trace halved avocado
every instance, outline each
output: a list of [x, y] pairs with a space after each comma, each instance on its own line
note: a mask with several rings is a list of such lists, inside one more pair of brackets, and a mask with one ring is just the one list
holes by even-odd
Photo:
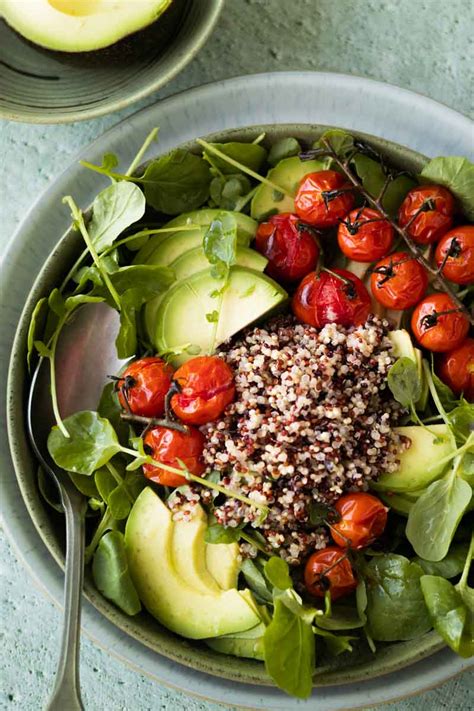
[[[282, 159], [274, 168], [269, 171], [267, 178], [276, 185], [287, 191], [292, 195], [296, 194], [299, 182], [306, 174], [326, 169], [326, 163], [318, 160], [302, 161], [298, 156]], [[294, 212], [294, 199], [262, 183], [258, 188], [251, 202], [251, 216], [260, 222], [270, 213]]]
[[237, 583], [241, 561], [238, 544], [236, 542], [227, 544], [223, 543], [219, 544], [206, 544], [206, 565], [209, 572], [222, 590], [226, 590], [237, 587]]
[[211, 590], [218, 593], [221, 589], [209, 571], [206, 564], [206, 544], [204, 539], [207, 526], [207, 515], [198, 503], [193, 509], [189, 520], [181, 519], [174, 522], [172, 538], [172, 557], [178, 574], [185, 584], [206, 594]]
[[400, 466], [398, 470], [392, 473], [383, 473], [378, 480], [370, 485], [374, 490], [401, 493], [414, 491], [424, 488], [439, 477], [447, 465], [441, 461], [455, 450], [456, 444], [446, 424], [429, 425], [429, 430], [420, 426], [415, 425], [395, 428], [398, 433], [410, 440], [410, 447], [400, 454]]
[[144, 28], [156, 21], [172, 2], [172, 0], [95, 0], [3, 0], [0, 4], [0, 14], [11, 27], [31, 42], [52, 50], [75, 53], [93, 51], [112, 45], [123, 38]]
[[[159, 352], [179, 350], [185, 344], [189, 343], [199, 347], [201, 353], [208, 353], [246, 326], [263, 317], [287, 300], [287, 294], [281, 286], [267, 276], [245, 267], [233, 266], [230, 270], [228, 282], [223, 295], [220, 307], [218, 323], [213, 322], [213, 314], [217, 311], [220, 301], [218, 296], [212, 296], [220, 289], [221, 282], [213, 278], [209, 270], [199, 272], [188, 278], [175, 283], [164, 296], [159, 305], [154, 323], [151, 323], [151, 314], [146, 315], [149, 338]], [[173, 358], [175, 366], [185, 362], [190, 356], [184, 353]]]
[[[150, 613], [169, 629], [185, 637], [199, 639], [240, 632], [258, 625], [261, 619], [250, 603], [251, 593], [247, 590], [241, 593], [236, 589], [215, 592], [214, 588], [207, 589], [204, 583], [202, 591], [189, 586], [178, 574], [173, 554], [173, 542], [174, 524], [170, 510], [150, 487], [145, 487], [135, 502], [126, 524], [125, 539], [130, 573], [141, 601]], [[190, 532], [186, 549], [193, 556], [193, 540]]]
[[[183, 226], [187, 224], [194, 224], [208, 227], [215, 218], [224, 211], [219, 209], [211, 208], [204, 208], [202, 209], [182, 214], [174, 218], [164, 226], [168, 227]], [[237, 225], [238, 242], [244, 246], [248, 246], [255, 236], [257, 225], [256, 221], [247, 215], [239, 212], [229, 211], [235, 218]]]

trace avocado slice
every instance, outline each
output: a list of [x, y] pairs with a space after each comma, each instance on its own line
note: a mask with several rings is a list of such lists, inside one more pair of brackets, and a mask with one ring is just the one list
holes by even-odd
[[[182, 232], [162, 233], [152, 236], [148, 241], [137, 253], [132, 264], [164, 264], [162, 260], [167, 258], [166, 254], [170, 260], [165, 263], [169, 264], [175, 259], [187, 251], [203, 245], [204, 229], [197, 227], [196, 229]], [[162, 250], [162, 246], [167, 242], [167, 246]]]
[[398, 433], [408, 438], [411, 442], [411, 446], [400, 454], [400, 466], [398, 470], [392, 473], [383, 473], [376, 482], [371, 483], [371, 488], [380, 491], [387, 491], [399, 493], [411, 492], [425, 487], [438, 478], [448, 464], [438, 463], [454, 451], [456, 446], [454, 439], [447, 425], [443, 424], [429, 425], [429, 430], [417, 425], [394, 428]]
[[[174, 218], [164, 226], [171, 227], [183, 226], [187, 224], [193, 224], [208, 227], [215, 218], [224, 211], [213, 208], [203, 208], [198, 210], [182, 214]], [[255, 236], [258, 225], [254, 219], [240, 212], [228, 211], [235, 218], [237, 225], [237, 234], [239, 243], [244, 246], [248, 246]]]
[[[287, 191], [292, 195], [296, 195], [299, 182], [307, 174], [327, 169], [327, 162], [318, 160], [301, 161], [297, 155], [289, 158], [282, 159], [276, 166], [269, 171], [267, 178], [276, 185]], [[262, 183], [257, 189], [251, 203], [251, 217], [261, 222], [269, 213], [295, 212], [294, 200], [288, 196], [275, 190], [267, 184]]]
[[[213, 588], [207, 589], [203, 582], [203, 591], [192, 588], [179, 576], [173, 554], [174, 524], [170, 510], [150, 487], [146, 487], [135, 501], [126, 524], [125, 541], [130, 572], [141, 601], [149, 612], [165, 626], [173, 632], [192, 639], [201, 639], [240, 632], [258, 625], [260, 618], [246, 599], [250, 592], [246, 590], [244, 595], [236, 589], [216, 592]], [[188, 549], [189, 557], [193, 556], [193, 539], [190, 531]], [[183, 550], [183, 560], [186, 554]]]
[[135, 2], [128, 0], [115, 0], [111, 3], [102, 0], [1, 0], [0, 14], [11, 27], [28, 40], [48, 49], [73, 53], [94, 51], [112, 45], [123, 38], [146, 27], [157, 20], [171, 3], [171, 0], [142, 0]]
[[186, 585], [206, 594], [211, 590], [218, 593], [221, 589], [209, 571], [206, 564], [206, 553], [205, 534], [207, 527], [207, 517], [202, 507], [198, 504], [193, 508], [192, 517], [188, 520], [183, 519], [174, 521], [172, 539], [172, 555], [177, 573]]
[[223, 590], [228, 590], [237, 587], [238, 578], [241, 561], [238, 544], [235, 542], [227, 544], [223, 543], [219, 544], [206, 544], [206, 565], [209, 572], [218, 585]]
[[251, 658], [263, 661], [264, 659], [263, 637], [266, 627], [264, 623], [260, 623], [245, 633], [242, 633], [237, 636], [223, 636], [205, 640], [207, 645], [212, 649], [221, 653], [239, 657]]
[[[147, 313], [147, 329], [151, 341], [159, 352], [179, 350], [185, 344], [190, 343], [200, 348], [202, 353], [207, 353], [249, 324], [267, 315], [287, 300], [287, 294], [281, 286], [267, 276], [245, 267], [233, 266], [230, 270], [227, 286], [224, 292], [217, 326], [207, 318], [218, 308], [219, 298], [212, 298], [212, 293], [219, 289], [221, 282], [213, 278], [209, 270], [199, 272], [188, 278], [175, 283], [161, 299], [154, 320], [151, 313]], [[190, 356], [184, 352], [173, 359], [175, 366], [185, 362]]]

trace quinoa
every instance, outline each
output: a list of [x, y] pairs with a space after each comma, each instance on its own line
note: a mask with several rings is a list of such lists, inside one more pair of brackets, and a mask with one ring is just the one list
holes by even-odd
[[[327, 528], [312, 526], [310, 519], [312, 501], [331, 505], [346, 491], [367, 490], [369, 480], [375, 480], [383, 472], [392, 472], [398, 468], [397, 454], [404, 443], [392, 428], [398, 423], [403, 410], [393, 399], [386, 385], [387, 373], [394, 360], [388, 335], [389, 322], [371, 316], [363, 326], [345, 328], [335, 324], [328, 324], [320, 330], [298, 322], [291, 316], [280, 316], [269, 321], [265, 326], [247, 329], [236, 339], [221, 347], [219, 354], [233, 369], [237, 396], [220, 419], [201, 428], [206, 437], [204, 457], [208, 473], [218, 470], [223, 485], [269, 507], [269, 513], [263, 522], [258, 521], [262, 510], [229, 497], [213, 509], [218, 522], [229, 528], [249, 523], [264, 536], [268, 545], [291, 564], [299, 564], [310, 551], [328, 544]], [[255, 555], [255, 550], [245, 542], [240, 548], [243, 555]], [[204, 504], [211, 494], [200, 490], [200, 494]]]

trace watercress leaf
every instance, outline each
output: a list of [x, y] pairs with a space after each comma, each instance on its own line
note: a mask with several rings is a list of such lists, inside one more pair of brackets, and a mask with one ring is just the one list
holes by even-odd
[[91, 303], [99, 303], [104, 301], [104, 298], [97, 296], [92, 296], [84, 294], [76, 294], [78, 295], [71, 296], [66, 299], [64, 305], [65, 311], [69, 313], [73, 311], [81, 305]]
[[237, 233], [237, 224], [234, 216], [226, 211], [218, 214], [209, 226], [203, 237], [203, 247], [206, 257], [211, 265], [227, 269], [236, 261]]
[[120, 443], [125, 446], [127, 445], [130, 432], [130, 428], [120, 416], [122, 409], [119, 403], [117, 392], [115, 390], [115, 383], [109, 382], [104, 386], [98, 407], [98, 414], [102, 417], [109, 420], [116, 433]]
[[406, 536], [419, 557], [429, 561], [441, 561], [447, 554], [458, 525], [471, 500], [472, 490], [468, 483], [456, 475], [453, 468], [445, 477], [432, 483], [414, 504], [410, 511], [406, 528]]
[[37, 351], [41, 357], [43, 357], [47, 358], [51, 357], [51, 353], [50, 349], [46, 346], [46, 344], [41, 341], [34, 341], [34, 346]]
[[48, 305], [51, 310], [54, 314], [60, 318], [64, 315], [65, 310], [64, 305], [64, 300], [58, 288], [53, 289], [48, 298]]
[[121, 181], [112, 184], [97, 195], [92, 206], [92, 216], [88, 226], [89, 235], [98, 254], [110, 247], [118, 236], [131, 225], [141, 219], [145, 211], [146, 204], [143, 192], [135, 183]]
[[225, 527], [215, 522], [208, 526], [205, 533], [205, 541], [211, 544], [232, 543], [238, 541], [240, 538], [240, 528], [238, 527], [233, 528], [229, 527]]
[[122, 520], [127, 518], [130, 512], [132, 503], [126, 488], [124, 484], [116, 485], [116, 486], [109, 496], [108, 504], [112, 517], [116, 520]]
[[442, 405], [447, 412], [451, 411], [454, 408], [459, 405], [459, 400], [455, 396], [450, 388], [438, 377], [434, 371], [433, 364], [432, 360], [432, 375], [433, 383], [437, 392]]
[[113, 171], [113, 169], [117, 167], [119, 163], [117, 155], [110, 152], [108, 152], [103, 155], [101, 167], [107, 171]]
[[451, 424], [456, 439], [462, 442], [466, 441], [473, 430], [474, 432], [474, 404], [470, 404], [466, 402], [465, 402], [452, 410], [448, 414], [448, 418]]
[[331, 129], [324, 132], [321, 137], [313, 145], [314, 148], [325, 148], [324, 141], [327, 141], [339, 158], [344, 158], [352, 152], [354, 148], [354, 140], [352, 136], [343, 130], [337, 129]]
[[301, 152], [301, 146], [297, 139], [293, 137], [285, 137], [277, 141], [272, 145], [268, 154], [267, 162], [272, 166], [274, 166], [282, 160], [297, 155]]
[[333, 657], [347, 651], [352, 651], [351, 641], [358, 638], [352, 636], [340, 635], [336, 635], [329, 631], [313, 626], [313, 632], [314, 634], [323, 638], [328, 651]]
[[125, 484], [129, 497], [130, 495], [134, 502], [136, 499], [147, 484], [147, 480], [140, 474], [137, 474], [133, 472], [125, 471]]
[[439, 576], [448, 579], [456, 577], [462, 573], [469, 547], [467, 543], [452, 544], [446, 556], [441, 561], [428, 561], [418, 557], [414, 559], [422, 568], [426, 575]]
[[210, 323], [217, 323], [219, 319], [219, 312], [216, 310], [212, 310], [214, 311], [205, 314], [206, 318], [206, 320]]
[[39, 467], [37, 472], [38, 488], [41, 495], [48, 505], [58, 512], [63, 514], [63, 507], [60, 498], [58, 488], [49, 475], [47, 475], [43, 468]]
[[252, 559], [244, 559], [240, 569], [248, 586], [253, 592], [259, 602], [266, 603], [271, 603], [273, 600], [272, 594], [269, 590], [264, 576]]
[[312, 689], [312, 678], [315, 666], [315, 640], [311, 625], [307, 623], [288, 609], [278, 598], [275, 602], [273, 617], [264, 634], [263, 639], [265, 665], [267, 672], [279, 688], [294, 696], [304, 699], [310, 696]]
[[27, 358], [28, 368], [30, 369], [35, 348], [34, 344], [40, 334], [43, 330], [45, 325], [46, 315], [48, 309], [47, 302], [47, 298], [43, 296], [36, 304], [32, 313], [29, 325], [27, 337]]
[[[379, 162], [361, 153], [354, 155], [353, 162], [356, 171], [364, 187], [373, 198], [377, 198], [381, 191], [386, 180], [386, 176]], [[382, 202], [384, 209], [391, 215], [395, 215], [409, 190], [415, 186], [415, 182], [410, 178], [404, 175], [401, 175], [393, 180], [387, 188]]]
[[311, 624], [320, 611], [313, 607], [303, 604], [302, 598], [300, 596], [293, 588], [286, 588], [284, 591], [277, 588], [273, 588], [273, 596], [274, 600], [278, 599], [295, 615], [299, 617], [308, 624]]
[[78, 490], [83, 494], [89, 498], [99, 498], [99, 493], [95, 484], [94, 478], [90, 476], [79, 474], [73, 472], [69, 472], [69, 476]]
[[317, 626], [326, 630], [335, 630], [356, 629], [362, 627], [365, 623], [365, 612], [364, 615], [364, 619], [361, 619], [357, 609], [346, 606], [334, 606], [333, 604], [330, 616], [316, 616], [315, 623]]
[[101, 498], [108, 504], [110, 495], [117, 486], [117, 482], [109, 470], [104, 466], [97, 470], [94, 475], [94, 483]]
[[469, 220], [474, 220], [474, 164], [464, 157], [437, 157], [428, 162], [422, 171], [419, 177], [422, 183], [431, 183], [443, 185], [449, 189], [458, 200], [463, 211]]
[[273, 556], [268, 560], [267, 560], [264, 566], [264, 575], [271, 584], [272, 586], [281, 590], [285, 590], [293, 587], [293, 583], [289, 573], [289, 566], [283, 559], [277, 556]]
[[405, 407], [409, 407], [410, 403], [416, 403], [421, 395], [422, 385], [415, 362], [410, 357], [401, 357], [392, 365], [388, 373], [387, 380], [390, 389], [395, 399]]
[[[466, 482], [474, 489], [474, 451], [470, 452], [466, 451], [463, 456], [460, 464], [459, 475]], [[472, 508], [472, 502], [470, 506]]]
[[314, 526], [320, 526], [324, 524], [327, 520], [333, 522], [335, 516], [338, 516], [337, 511], [332, 507], [327, 504], [320, 502], [315, 501], [311, 501], [309, 508], [309, 515], [310, 523]]
[[179, 149], [150, 162], [143, 177], [146, 202], [156, 210], [171, 215], [175, 215], [197, 209], [208, 199], [211, 176], [209, 165], [203, 158], [182, 149]]
[[474, 653], [474, 641], [468, 630], [468, 618], [469, 612], [460, 594], [450, 582], [442, 577], [430, 575], [421, 576], [420, 582], [426, 605], [434, 628], [449, 646], [457, 653], [464, 657], [471, 657]]
[[[239, 142], [230, 142], [226, 143], [211, 143], [210, 145], [214, 147], [232, 159], [257, 172], [263, 164], [267, 156], [267, 152], [265, 148], [259, 144]], [[207, 161], [221, 173], [225, 175], [235, 173], [235, 167], [228, 163], [223, 159], [210, 152], [205, 152], [204, 154]]]
[[134, 295], [130, 293], [136, 290], [129, 290], [126, 294], [128, 298], [122, 297], [122, 305], [120, 313], [120, 328], [115, 342], [118, 358], [123, 359], [132, 357], [136, 352], [138, 343], [137, 338], [136, 308]]
[[361, 578], [356, 589], [356, 602], [357, 612], [360, 619], [365, 626], [367, 621], [367, 617], [366, 613], [368, 604], [367, 587], [365, 582], [363, 578]]
[[147, 296], [159, 293], [165, 290], [174, 282], [175, 278], [173, 270], [167, 267], [152, 265], [140, 265], [123, 266], [114, 273], [110, 275], [111, 281], [117, 292], [121, 295], [130, 290], [138, 293], [146, 292], [144, 297], [147, 301]]
[[100, 592], [108, 599], [113, 602], [128, 615], [134, 615], [141, 611], [141, 605], [138, 595], [131, 578], [128, 566], [126, 551], [123, 534], [118, 531], [110, 531], [101, 538], [93, 560], [92, 571], [95, 584]]
[[372, 558], [365, 568], [365, 580], [367, 591], [367, 614], [369, 629], [372, 638], [379, 641], [391, 641], [408, 640], [416, 637], [431, 629], [431, 624], [420, 587], [420, 578], [423, 574], [422, 568], [417, 564], [400, 555], [390, 554], [379, 557]]
[[120, 449], [117, 436], [109, 421], [99, 416], [97, 412], [91, 411], [82, 411], [72, 415], [64, 420], [64, 424], [70, 436], [66, 437], [57, 426], [53, 427], [49, 435], [47, 444], [49, 453], [57, 465], [65, 470], [87, 475], [91, 475], [95, 471], [101, 467], [115, 455]]

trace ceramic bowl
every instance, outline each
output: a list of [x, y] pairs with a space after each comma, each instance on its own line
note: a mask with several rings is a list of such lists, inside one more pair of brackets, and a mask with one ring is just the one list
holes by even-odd
[[[25, 404], [28, 387], [28, 374], [26, 366], [26, 346], [28, 326], [32, 311], [38, 299], [46, 295], [60, 282], [83, 247], [81, 240], [77, 233], [69, 231], [62, 237], [44, 265], [32, 287], [20, 319], [12, 351], [9, 371], [7, 412], [10, 446], [17, 478], [23, 498], [39, 535], [51, 554], [61, 567], [64, 563], [64, 530], [62, 516], [50, 508], [41, 497], [37, 484], [37, 464], [28, 443], [25, 422]], [[85, 573], [85, 596], [113, 624], [154, 651], [191, 668], [231, 680], [254, 684], [272, 684], [261, 662], [248, 659], [242, 659], [213, 652], [202, 643], [186, 640], [168, 631], [144, 611], [134, 618], [127, 616], [106, 600], [95, 588], [89, 570]], [[379, 644], [375, 656], [363, 647], [354, 654], [341, 656], [323, 668], [319, 668], [315, 676], [315, 686], [359, 682], [398, 670], [430, 655], [442, 648], [443, 644], [433, 631], [416, 639], [401, 643]], [[258, 126], [226, 131], [208, 136], [207, 140], [222, 142], [233, 140], [251, 140], [264, 131], [268, 145], [285, 135], [295, 136], [308, 145], [329, 127], [287, 124], [275, 126]], [[370, 144], [394, 164], [415, 173], [419, 172], [427, 160], [424, 156], [394, 143], [361, 133], [351, 132]], [[182, 144], [186, 148], [197, 148], [195, 143]]]
[[159, 20], [134, 38], [126, 38], [116, 45], [96, 52], [75, 54], [50, 51], [30, 43], [15, 32], [4, 21], [0, 19], [0, 62], [2, 69], [0, 76], [0, 118], [35, 123], [64, 123], [88, 119], [122, 109], [157, 91], [181, 71], [193, 58], [210, 36], [224, 4], [224, 0], [174, 0]]

